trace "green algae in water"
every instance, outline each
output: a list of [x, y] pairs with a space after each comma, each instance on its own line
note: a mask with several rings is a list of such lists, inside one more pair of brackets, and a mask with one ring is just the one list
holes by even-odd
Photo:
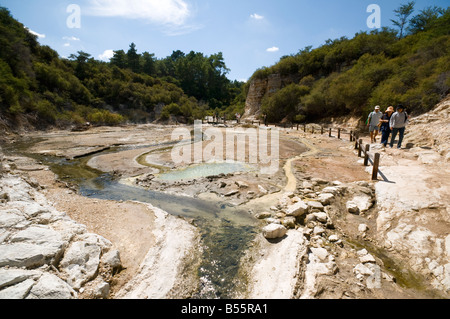
[[201, 164], [193, 166], [180, 170], [176, 171], [169, 171], [158, 175], [157, 178], [163, 181], [169, 181], [190, 180], [203, 177], [213, 176], [217, 176], [221, 174], [227, 174], [239, 172], [247, 172], [253, 170], [251, 166], [243, 163], [233, 162], [226, 162], [224, 163], [209, 163]]

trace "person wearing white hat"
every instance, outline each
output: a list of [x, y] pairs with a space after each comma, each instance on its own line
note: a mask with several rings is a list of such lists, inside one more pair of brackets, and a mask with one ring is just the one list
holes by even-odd
[[375, 143], [376, 142], [376, 138], [378, 134], [379, 130], [379, 125], [381, 118], [383, 114], [380, 110], [380, 106], [375, 106], [375, 111], [370, 113], [367, 121], [367, 125], [369, 128], [369, 130], [371, 138], [371, 143]]

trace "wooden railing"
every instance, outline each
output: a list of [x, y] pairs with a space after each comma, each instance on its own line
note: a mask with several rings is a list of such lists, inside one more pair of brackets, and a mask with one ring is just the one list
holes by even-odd
[[[307, 124], [295, 124], [291, 123], [279, 124], [272, 124], [272, 123], [267, 126], [281, 127], [289, 129], [295, 129], [298, 131], [302, 128], [305, 133], [310, 132], [314, 134], [319, 131], [322, 136], [327, 131], [329, 138], [333, 137], [333, 133], [336, 133], [338, 139], [342, 139], [343, 135], [349, 135], [349, 142], [355, 142], [355, 148], [358, 152], [358, 157], [364, 157], [364, 166], [373, 165], [372, 176], [372, 180], [378, 180], [378, 175], [380, 174], [386, 182], [386, 178], [382, 174], [379, 169], [381, 153], [374, 153], [372, 158], [370, 152], [370, 144], [364, 145], [363, 140], [359, 138], [359, 134], [355, 131], [344, 128], [326, 127], [323, 125], [319, 125], [313, 124], [308, 126]], [[261, 127], [261, 121], [252, 121], [252, 125], [257, 124]], [[319, 130], [317, 130], [317, 126], [321, 126]]]

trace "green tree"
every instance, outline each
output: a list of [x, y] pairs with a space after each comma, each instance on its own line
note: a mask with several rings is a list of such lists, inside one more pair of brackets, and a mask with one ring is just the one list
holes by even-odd
[[413, 34], [420, 32], [428, 30], [437, 19], [445, 13], [445, 9], [435, 6], [430, 6], [423, 10], [421, 10], [419, 14], [415, 16], [411, 19], [410, 24], [408, 28], [408, 31]]
[[404, 34], [405, 29], [406, 30], [408, 22], [408, 19], [414, 11], [415, 2], [411, 1], [406, 4], [401, 5], [398, 9], [394, 10], [397, 20], [392, 20], [391, 18], [391, 21], [395, 26], [399, 28], [399, 38], [403, 38]]
[[135, 43], [131, 43], [129, 49], [127, 53], [127, 64], [130, 69], [134, 72], [137, 73], [139, 73], [141, 69], [140, 66], [140, 56], [137, 52]]
[[263, 102], [262, 109], [262, 113], [267, 114], [269, 121], [279, 122], [285, 118], [286, 116], [292, 121], [295, 115], [299, 111], [300, 107], [301, 97], [309, 93], [309, 88], [292, 83], [289, 85], [278, 91], [272, 96], [266, 98]]
[[142, 57], [142, 72], [149, 75], [156, 75], [156, 63], [155, 54], [151, 54], [148, 52], [143, 52]]
[[111, 65], [117, 66], [119, 68], [124, 69], [126, 68], [128, 64], [127, 60], [127, 56], [124, 50], [119, 50], [115, 51], [112, 52], [114, 52], [113, 56], [110, 60]]
[[69, 57], [70, 60], [75, 61], [76, 65], [75, 70], [75, 74], [80, 80], [84, 80], [87, 76], [87, 72], [88, 67], [87, 63], [91, 57], [92, 56], [88, 53], [81, 51], [77, 51], [78, 55], [71, 54]]

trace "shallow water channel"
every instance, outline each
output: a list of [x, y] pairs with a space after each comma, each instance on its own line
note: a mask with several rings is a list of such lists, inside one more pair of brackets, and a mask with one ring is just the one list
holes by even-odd
[[[241, 286], [242, 279], [237, 278], [240, 260], [251, 241], [255, 238], [257, 221], [247, 212], [224, 202], [216, 202], [183, 196], [177, 196], [122, 184], [112, 174], [106, 173], [90, 168], [87, 163], [92, 156], [71, 160], [45, 155], [31, 154], [26, 151], [36, 142], [27, 141], [5, 151], [31, 157], [48, 166], [62, 180], [76, 186], [80, 194], [87, 197], [107, 200], [124, 201], [137, 201], [151, 204], [173, 215], [191, 219], [201, 232], [203, 245], [202, 249], [203, 255], [201, 264], [198, 270], [199, 284], [199, 290], [191, 297], [196, 299], [233, 298], [237, 288]], [[124, 149], [118, 148], [104, 152], [118, 152]], [[170, 175], [170, 180], [176, 175]], [[238, 165], [235, 169], [242, 169]]]

